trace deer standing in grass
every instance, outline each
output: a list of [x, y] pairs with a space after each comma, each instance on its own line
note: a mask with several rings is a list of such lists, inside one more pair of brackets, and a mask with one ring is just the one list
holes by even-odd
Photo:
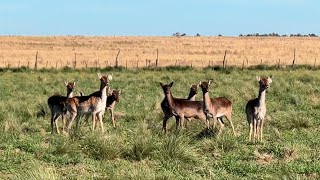
[[249, 141], [251, 141], [251, 137], [253, 136], [254, 142], [256, 138], [261, 141], [262, 141], [263, 133], [263, 126], [266, 113], [267, 110], [265, 101], [266, 97], [266, 92], [272, 82], [272, 76], [270, 76], [266, 78], [260, 78], [258, 75], [256, 78], [259, 83], [259, 94], [257, 98], [248, 101], [246, 105], [246, 114], [250, 129], [249, 132]]
[[[114, 109], [116, 102], [120, 102], [120, 100], [121, 90], [112, 90], [108, 89], [107, 97], [106, 110], [109, 110], [110, 112], [111, 118], [113, 125], [114, 128], [115, 126], [115, 122]], [[93, 95], [94, 96], [98, 96], [100, 93], [100, 91], [97, 91], [93, 93], [92, 92], [91, 96]], [[84, 96], [84, 93], [82, 92], [80, 92], [80, 96]]]
[[[175, 98], [172, 96], [171, 89], [173, 82], [169, 84], [164, 84], [160, 82], [160, 86], [161, 86], [165, 95], [166, 100], [167, 99], [170, 111], [173, 115], [179, 118], [179, 120], [181, 128], [184, 128], [184, 118], [193, 118], [202, 120], [205, 124], [205, 116], [202, 109], [202, 101], [190, 101], [186, 99], [181, 99]], [[164, 123], [166, 122], [165, 120]]]
[[110, 111], [112, 121], [113, 125], [113, 127], [115, 127], [115, 123], [114, 110], [115, 103], [120, 101], [121, 90], [113, 90], [111, 95], [108, 95], [106, 109]]
[[67, 113], [69, 114], [68, 125], [68, 131], [70, 131], [73, 122], [77, 117], [77, 126], [79, 123], [79, 119], [81, 115], [86, 115], [88, 114], [92, 116], [92, 128], [94, 131], [96, 124], [96, 119], [97, 117], [100, 122], [100, 124], [102, 132], [104, 132], [103, 121], [103, 115], [105, 111], [107, 99], [107, 89], [109, 85], [109, 81], [113, 78], [112, 77], [111, 75], [106, 76], [101, 76], [99, 73], [98, 76], [100, 80], [100, 88], [99, 95], [94, 95], [95, 93], [92, 94], [88, 96], [78, 96], [71, 98], [67, 99], [66, 104]]
[[56, 129], [56, 131], [59, 135], [60, 133], [57, 121], [60, 116], [62, 117], [63, 123], [63, 130], [64, 132], [64, 127], [65, 121], [64, 116], [66, 112], [64, 110], [64, 102], [66, 102], [67, 98], [69, 98], [73, 97], [73, 90], [75, 86], [75, 82], [65, 82], [65, 83], [67, 90], [67, 96], [55, 95], [52, 96], [48, 98], [47, 102], [51, 113], [51, 132], [54, 133], [54, 126]]
[[[168, 100], [166, 95], [161, 103], [161, 107], [164, 114], [163, 124], [163, 128], [162, 128], [166, 133], [166, 126], [168, 119], [172, 117], [173, 116], [175, 116], [176, 122], [176, 128], [178, 128], [179, 122], [179, 117], [178, 115], [174, 115], [170, 109]], [[191, 85], [190, 87], [190, 91], [187, 99], [185, 100], [194, 101], [198, 90], [198, 85]], [[161, 83], [160, 84], [161, 86]]]
[[217, 137], [219, 138], [221, 133], [224, 126], [223, 117], [225, 116], [228, 120], [229, 121], [233, 131], [234, 136], [236, 136], [233, 123], [231, 118], [232, 112], [232, 102], [226, 98], [224, 97], [210, 98], [209, 95], [209, 89], [212, 80], [207, 81], [209, 82], [204, 81], [199, 83], [203, 93], [203, 111], [205, 115], [207, 124], [209, 125], [209, 118], [213, 118], [213, 128], [215, 128], [216, 124], [216, 120], [219, 122], [220, 126]]

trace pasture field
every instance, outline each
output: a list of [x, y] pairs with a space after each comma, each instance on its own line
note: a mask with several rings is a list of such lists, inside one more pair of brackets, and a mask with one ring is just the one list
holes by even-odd
[[[123, 91], [120, 102], [115, 108], [117, 117], [115, 129], [112, 126], [109, 114], [105, 116], [105, 133], [101, 133], [100, 128], [92, 132], [90, 120], [81, 119], [80, 129], [69, 136], [51, 134], [49, 110], [46, 103], [48, 97], [56, 93], [65, 94], [64, 80], [76, 81], [75, 93], [81, 91], [88, 94], [100, 88], [96, 70], [91, 69], [77, 70], [27, 70], [19, 72], [5, 71], [0, 72], [0, 179], [319, 179], [320, 167], [320, 71], [300, 69], [292, 70], [239, 70], [215, 71], [208, 69], [187, 69], [151, 70], [100, 69], [101, 74], [114, 74], [110, 86], [114, 89], [119, 89]], [[161, 132], [163, 116], [160, 105], [164, 96], [159, 82], [168, 83], [174, 81], [173, 90], [174, 97], [187, 97], [190, 84], [211, 78], [215, 79], [209, 93], [211, 97], [226, 96], [233, 101], [233, 120], [238, 137], [234, 137], [228, 121], [220, 139], [216, 139], [215, 130], [208, 133], [202, 133], [205, 125], [200, 121], [193, 119], [188, 130], [176, 130], [174, 118], [169, 119], [167, 135]], [[264, 130], [264, 141], [258, 143], [248, 142], [248, 127], [243, 109], [248, 100], [257, 96], [258, 86], [256, 75], [264, 76], [273, 75], [273, 80], [266, 99], [268, 112]], [[201, 100], [202, 94], [200, 89], [196, 99]]]
[[96, 37], [76, 36], [51, 36], [47, 37], [15, 36], [0, 36], [0, 67], [18, 67], [25, 66], [34, 67], [36, 54], [38, 51], [38, 68], [60, 68], [66, 66], [73, 67], [76, 59], [75, 67], [79, 68], [84, 67], [98, 67], [115, 66], [115, 61], [118, 51], [121, 50], [118, 58], [120, 66], [135, 67], [137, 66], [142, 67], [146, 66], [146, 60], [150, 62], [150, 66], [154, 66], [158, 51], [159, 66], [183, 66], [204, 67], [211, 65], [221, 65], [224, 57], [225, 50], [227, 50], [226, 60], [228, 65], [237, 66], [250, 66], [259, 64], [274, 65], [279, 63], [282, 66], [291, 65], [294, 58], [294, 49], [295, 51], [295, 63], [298, 64], [320, 65], [320, 37], [193, 37], [189, 36], [185, 37], [160, 37], [152, 36], [148, 37], [118, 36], [100, 36]]

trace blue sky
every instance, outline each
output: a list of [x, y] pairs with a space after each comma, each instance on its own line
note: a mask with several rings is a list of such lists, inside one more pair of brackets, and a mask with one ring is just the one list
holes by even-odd
[[281, 34], [301, 33], [302, 34], [315, 33], [320, 35], [320, 1], [314, 0], [221, 0], [217, 1], [213, 0], [186, 0], [182, 1], [166, 0], [160, 0], [156, 1], [148, 0], [54, 0], [50, 1], [40, 0], [0, 0], [0, 35], [77, 35], [100, 36], [169, 36], [176, 32], [186, 33], [188, 35], [194, 35], [197, 33], [208, 36], [215, 36], [219, 34], [230, 36], [238, 36], [239, 34], [258, 33], [268, 33], [275, 32]]

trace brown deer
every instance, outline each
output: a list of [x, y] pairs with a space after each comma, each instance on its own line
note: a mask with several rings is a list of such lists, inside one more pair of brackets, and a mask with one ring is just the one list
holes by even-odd
[[207, 123], [209, 124], [209, 118], [213, 118], [213, 128], [215, 128], [216, 124], [216, 119], [220, 124], [220, 126], [217, 137], [219, 138], [223, 128], [224, 128], [223, 116], [225, 116], [229, 121], [233, 131], [234, 136], [236, 136], [236, 135], [231, 117], [232, 111], [232, 102], [226, 98], [224, 97], [210, 98], [209, 95], [209, 89], [212, 80], [207, 81], [209, 82], [204, 81], [199, 83], [203, 93], [203, 111], [205, 115]]
[[113, 90], [111, 95], [108, 96], [107, 101], [106, 109], [110, 111], [112, 121], [113, 125], [114, 128], [115, 126], [115, 122], [114, 111], [114, 107], [117, 101], [118, 103], [120, 100], [121, 90]]
[[[168, 106], [169, 110], [174, 116], [179, 118], [180, 125], [183, 129], [184, 125], [184, 118], [193, 118], [203, 120], [204, 124], [206, 119], [204, 112], [203, 114], [202, 104], [203, 105], [202, 101], [190, 101], [186, 99], [181, 99], [175, 98], [172, 96], [171, 89], [173, 82], [169, 84], [164, 84], [160, 82], [160, 85], [162, 88], [168, 103]], [[164, 119], [164, 130], [166, 130], [165, 128], [165, 124], [167, 119]]]
[[51, 132], [54, 133], [54, 126], [56, 129], [56, 131], [59, 135], [60, 133], [57, 121], [60, 116], [62, 117], [63, 123], [63, 130], [64, 132], [64, 127], [65, 121], [64, 117], [65, 113], [64, 108], [64, 102], [66, 102], [67, 98], [69, 98], [73, 97], [73, 90], [75, 86], [75, 82], [64, 82], [66, 86], [67, 90], [67, 96], [55, 95], [52, 96], [48, 98], [47, 103], [49, 107], [51, 114]]
[[96, 116], [100, 122], [100, 124], [102, 132], [104, 132], [103, 121], [102, 122], [103, 115], [105, 111], [107, 99], [107, 89], [109, 85], [109, 81], [113, 79], [111, 75], [105, 76], [101, 76], [99, 73], [98, 76], [100, 80], [100, 91], [99, 95], [94, 95], [95, 93], [92, 94], [88, 96], [77, 96], [72, 98], [68, 98], [66, 102], [66, 107], [68, 115], [69, 113], [68, 126], [68, 131], [70, 131], [73, 122], [76, 117], [77, 119], [77, 126], [79, 123], [79, 117], [82, 115], [86, 115], [88, 114], [92, 116], [92, 128], [94, 131], [96, 124]]
[[257, 98], [249, 100], [246, 105], [246, 114], [248, 123], [250, 127], [249, 134], [249, 141], [251, 141], [252, 134], [253, 132], [253, 139], [257, 138], [258, 140], [262, 141], [263, 133], [263, 126], [266, 113], [267, 110], [265, 101], [266, 97], [266, 92], [272, 82], [272, 76], [270, 76], [266, 78], [260, 78], [258, 75], [256, 78], [259, 83], [259, 94]]
[[[165, 96], [161, 103], [161, 107], [164, 114], [163, 124], [163, 128], [162, 128], [166, 133], [166, 128], [167, 120], [173, 116], [175, 116], [176, 122], [176, 128], [178, 128], [179, 122], [179, 117], [178, 115], [174, 115], [170, 109], [168, 101], [166, 96]], [[198, 91], [198, 85], [191, 85], [190, 87], [190, 91], [187, 100], [191, 101], [195, 101], [195, 98]]]

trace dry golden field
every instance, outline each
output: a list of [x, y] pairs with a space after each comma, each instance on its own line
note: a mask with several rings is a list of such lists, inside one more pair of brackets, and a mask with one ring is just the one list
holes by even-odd
[[66, 66], [73, 67], [76, 58], [76, 67], [99, 67], [114, 66], [117, 53], [120, 49], [119, 60], [119, 66], [140, 67], [146, 66], [146, 60], [150, 60], [151, 65], [154, 65], [157, 55], [157, 48], [159, 53], [159, 66], [175, 65], [204, 67], [210, 65], [222, 65], [225, 50], [227, 50], [226, 60], [228, 65], [247, 66], [256, 65], [261, 63], [271, 65], [277, 64], [280, 58], [280, 65], [287, 65], [291, 64], [294, 56], [294, 49], [296, 49], [296, 64], [314, 64], [315, 60], [320, 58], [320, 38], [316, 37], [96, 37], [74, 36], [27, 37], [19, 36], [0, 36], [0, 67], [16, 67], [27, 66], [34, 67], [36, 53], [38, 50], [38, 67], [57, 68]]

